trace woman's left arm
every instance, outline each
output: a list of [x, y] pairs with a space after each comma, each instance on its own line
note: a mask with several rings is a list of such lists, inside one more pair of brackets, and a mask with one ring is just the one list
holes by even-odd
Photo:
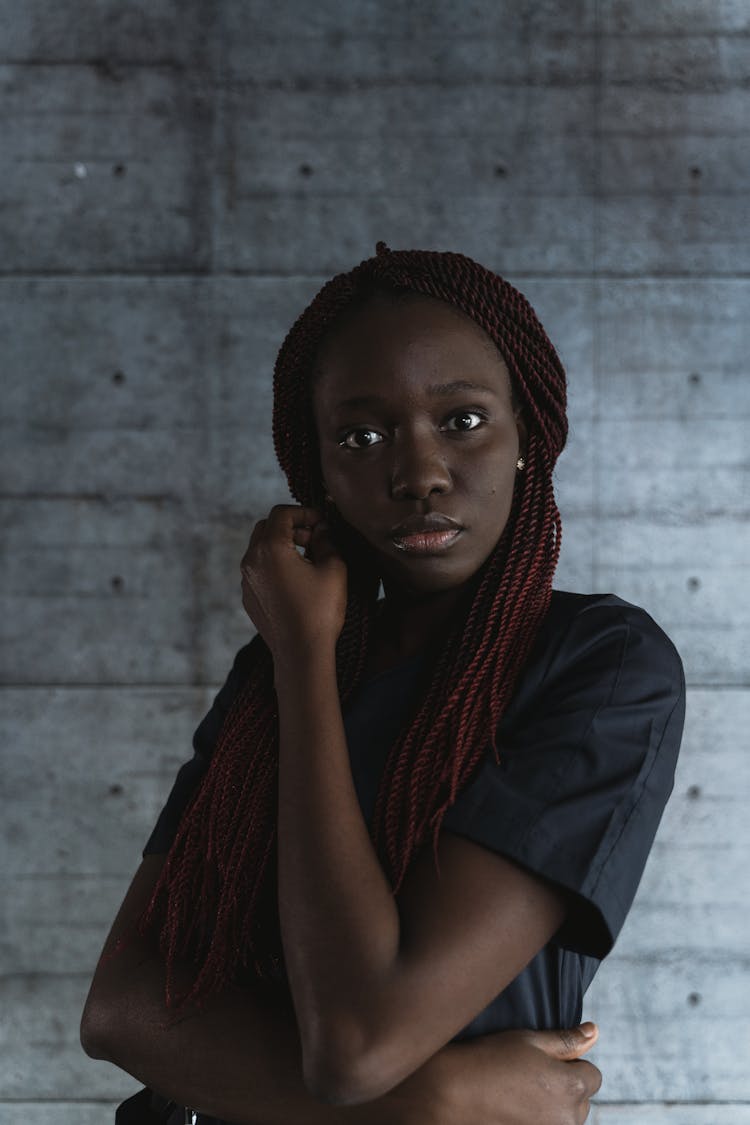
[[[519, 973], [559, 928], [566, 912], [562, 893], [510, 861], [461, 837], [442, 832], [439, 842], [440, 879], [436, 875], [430, 849], [425, 847], [412, 864], [396, 901], [373, 846], [353, 784], [336, 680], [335, 649], [346, 606], [346, 567], [318, 522], [319, 514], [303, 508], [279, 507], [257, 525], [242, 564], [244, 605], [273, 654], [280, 727], [278, 850], [279, 909], [286, 965], [301, 1039], [305, 1080], [315, 1095], [336, 1104], [355, 1104], [377, 1098], [401, 1082], [441, 1048]], [[294, 546], [308, 546], [313, 561], [301, 558]]]

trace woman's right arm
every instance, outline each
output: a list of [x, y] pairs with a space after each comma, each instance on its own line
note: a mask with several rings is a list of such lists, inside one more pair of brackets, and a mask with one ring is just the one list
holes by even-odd
[[[163, 1095], [240, 1125], [338, 1125], [339, 1121], [355, 1125], [481, 1125], [581, 1125], [588, 1111], [588, 1099], [599, 1087], [599, 1072], [591, 1064], [576, 1060], [594, 1043], [579, 1032], [502, 1032], [464, 1043], [450, 1043], [385, 1096], [360, 1105], [339, 1107], [315, 1099], [305, 1087], [297, 1026], [291, 1006], [265, 1000], [248, 987], [235, 986], [173, 1023], [164, 1001], [164, 966], [146, 942], [132, 936], [160, 872], [165, 856], [149, 855], [143, 860], [114, 922], [95, 973], [82, 1018], [81, 1041], [88, 1055], [110, 1061]], [[119, 953], [111, 956], [119, 939], [126, 943]]]
[[[165, 857], [151, 854], [142, 861], [115, 920], [96, 969], [82, 1017], [80, 1041], [90, 1056], [111, 1062], [160, 1094], [240, 1125], [288, 1125], [290, 1119], [308, 1125], [334, 1125], [340, 1115], [336, 1109], [314, 1099], [304, 1086], [299, 1042], [293, 1012], [282, 1005], [263, 1002], [250, 988], [234, 987], [207, 1002], [201, 1010], [190, 1010], [175, 1023], [165, 1003], [164, 965], [147, 942], [133, 936], [138, 919], [148, 902]], [[353, 1119], [358, 1125], [377, 1120], [364, 1114]], [[124, 947], [112, 956], [119, 939]]]

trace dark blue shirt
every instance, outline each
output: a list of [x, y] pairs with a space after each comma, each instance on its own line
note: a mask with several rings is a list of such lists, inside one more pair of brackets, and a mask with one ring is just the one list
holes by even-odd
[[[635, 895], [673, 780], [684, 720], [685, 688], [681, 660], [670, 640], [645, 611], [611, 594], [585, 595], [553, 590], [551, 606], [495, 737], [501, 761], [496, 762], [489, 735], [486, 751], [473, 778], [444, 817], [443, 829], [459, 834], [510, 859], [568, 892], [569, 910], [563, 927], [508, 987], [454, 1038], [468, 1038], [502, 1029], [572, 1027], [581, 1020], [583, 995], [604, 956], [610, 951]], [[382, 769], [390, 746], [419, 701], [427, 669], [426, 656], [421, 654], [360, 684], [343, 711], [354, 782], [363, 813], [370, 825]], [[195, 757], [182, 768], [143, 854], [168, 851], [183, 811], [204, 774], [226, 713], [246, 676], [247, 647], [238, 652], [231, 673], [194, 736]]]

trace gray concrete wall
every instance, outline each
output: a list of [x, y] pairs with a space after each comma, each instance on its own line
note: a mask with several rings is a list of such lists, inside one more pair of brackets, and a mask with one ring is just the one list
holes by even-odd
[[0, 1123], [94, 1125], [134, 1086], [118, 1070], [85, 1059], [76, 1041], [79, 1012], [98, 949], [197, 720], [249, 629], [238, 599], [237, 564], [252, 522], [286, 493], [273, 460], [269, 431], [271, 365], [284, 332], [324, 278], [372, 253], [375, 243], [461, 250], [508, 275], [531, 298], [569, 368], [572, 439], [557, 474], [565, 531], [558, 586], [618, 593], [652, 611], [683, 653], [690, 689], [684, 749], [675, 790], [632, 913], [585, 1006], [602, 1027], [596, 1057], [606, 1077], [592, 1120], [598, 1125], [748, 1125], [750, 1118], [746, 879], [748, 774], [748, 445], [750, 325], [750, 4], [745, 0], [515, 0], [492, 2], [237, 0], [100, 0], [96, 5], [0, 0], [0, 329], [3, 375], [0, 503], [5, 534], [2, 568], [2, 920], [0, 924]]

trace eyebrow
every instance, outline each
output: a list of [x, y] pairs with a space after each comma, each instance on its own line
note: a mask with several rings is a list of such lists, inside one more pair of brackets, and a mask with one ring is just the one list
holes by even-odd
[[[426, 389], [427, 394], [436, 397], [447, 397], [461, 391], [475, 391], [489, 393], [496, 395], [497, 391], [493, 388], [463, 380], [458, 380], [446, 383], [429, 385]], [[335, 408], [342, 409], [349, 409], [363, 407], [376, 406], [383, 403], [384, 399], [377, 395], [364, 395], [350, 398], [337, 403]]]

